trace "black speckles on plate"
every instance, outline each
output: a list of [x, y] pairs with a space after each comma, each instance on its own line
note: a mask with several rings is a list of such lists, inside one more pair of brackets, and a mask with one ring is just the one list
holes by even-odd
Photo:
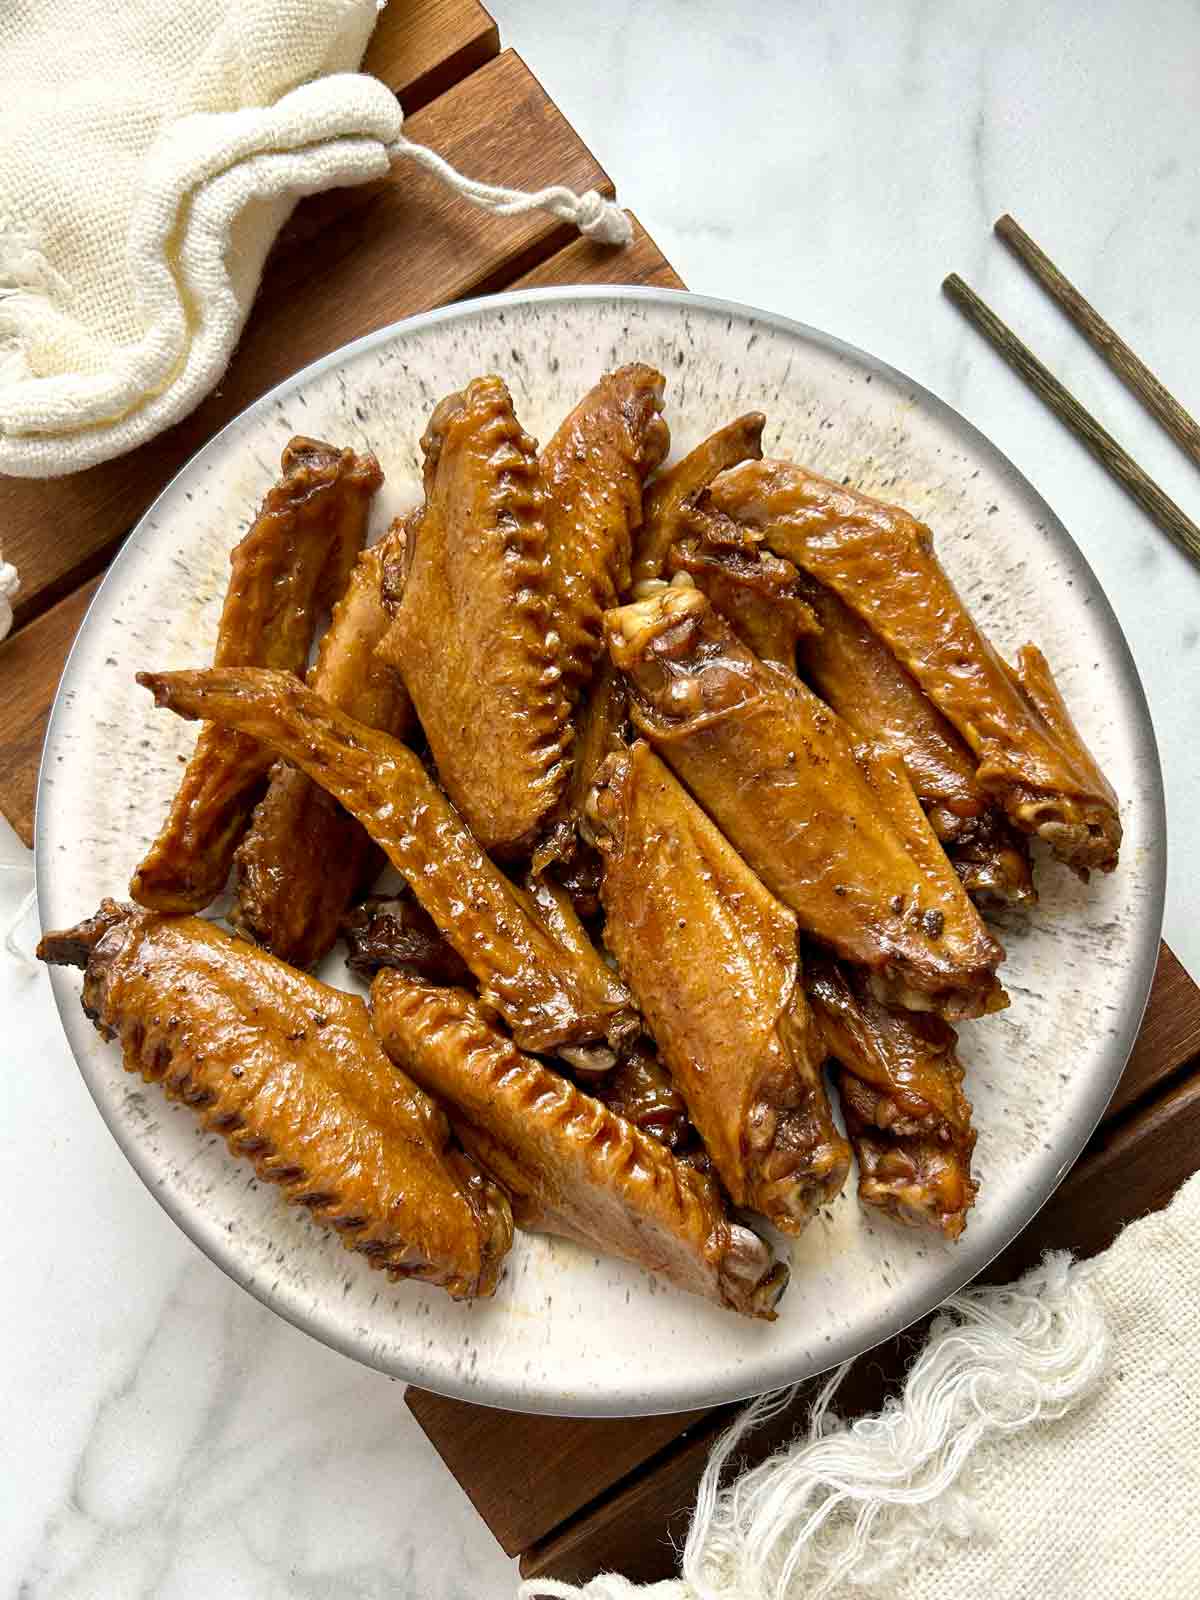
[[[130, 1081], [78, 1008], [79, 977], [58, 969], [51, 976], [71, 1045], [100, 1108], [136, 1169], [201, 1248], [270, 1306], [326, 1342], [395, 1376], [499, 1406], [592, 1414], [692, 1408], [791, 1382], [871, 1345], [942, 1300], [1014, 1235], [1082, 1145], [1120, 1072], [1153, 970], [1161, 914], [1162, 816], [1157, 761], [1140, 688], [1107, 601], [1050, 509], [1007, 461], [952, 411], [873, 358], [776, 318], [669, 292], [562, 290], [461, 305], [371, 337], [291, 380], [219, 435], [169, 487], [117, 559], [81, 632], [51, 723], [39, 806], [38, 863], [44, 925], [66, 925], [124, 886], [169, 799], [197, 728], [153, 711], [132, 680], [133, 666], [192, 667], [210, 654], [228, 572], [228, 555], [276, 473], [285, 420], [303, 414], [305, 433], [374, 448], [388, 477], [374, 511], [374, 535], [420, 497], [419, 438], [435, 400], [481, 372], [499, 371], [522, 396], [521, 422], [543, 440], [607, 364], [642, 359], [664, 370], [674, 456], [752, 405], [767, 412], [769, 451], [816, 459], [825, 475], [898, 500], [932, 527], [944, 563], [1006, 655], [1031, 637], [1045, 649], [1080, 724], [1120, 791], [1127, 834], [1121, 870], [1087, 887], [1039, 859], [1042, 902], [1029, 919], [1004, 918], [1010, 1011], [962, 1028], [962, 1049], [979, 1130], [980, 1203], [957, 1247], [863, 1218], [854, 1182], [801, 1238], [784, 1246], [794, 1277], [774, 1325], [743, 1321], [562, 1240], [519, 1235], [495, 1298], [468, 1308], [415, 1283], [381, 1291], [378, 1279], [229, 1155], [219, 1139], [199, 1139], [190, 1113], [147, 1117], [126, 1105]], [[322, 974], [337, 983], [345, 970], [335, 956]]]

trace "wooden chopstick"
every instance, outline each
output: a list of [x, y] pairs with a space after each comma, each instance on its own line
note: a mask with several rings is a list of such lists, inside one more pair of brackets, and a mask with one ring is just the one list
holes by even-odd
[[1200, 467], [1200, 425], [1052, 262], [1011, 216], [1006, 213], [995, 222], [994, 231], [1035, 277], [1126, 386], [1139, 398], [1194, 462]]
[[1087, 446], [1099, 462], [1195, 562], [1200, 565], [1200, 528], [1165, 494], [1143, 469], [957, 274], [952, 274], [943, 281], [943, 290], [966, 316], [1071, 431]]

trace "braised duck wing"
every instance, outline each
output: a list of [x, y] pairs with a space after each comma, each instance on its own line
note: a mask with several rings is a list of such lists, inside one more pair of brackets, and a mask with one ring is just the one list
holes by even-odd
[[83, 1007], [104, 1037], [120, 1040], [126, 1067], [197, 1111], [205, 1127], [224, 1136], [233, 1154], [251, 1159], [261, 1180], [279, 1185], [287, 1198], [393, 1278], [415, 1278], [441, 1285], [458, 1299], [491, 1294], [513, 1235], [507, 1196], [454, 1140], [444, 1113], [383, 1053], [362, 1000], [320, 983], [200, 918], [167, 916], [107, 901], [95, 919], [43, 939], [38, 955], [48, 963], [84, 966]]
[[995, 974], [1004, 950], [991, 938], [949, 864], [929, 850], [916, 859], [857, 758], [841, 720], [791, 673], [759, 661], [695, 587], [672, 587], [607, 615], [610, 651], [629, 684], [632, 719], [765, 885], [796, 914], [800, 927], [846, 958], [872, 969], [881, 985], [924, 996], [924, 1004], [949, 1016], [977, 1016], [1006, 1003]]
[[789, 462], [767, 460], [742, 464], [717, 478], [710, 491], [716, 507], [763, 532], [769, 546], [829, 587], [873, 630], [963, 738], [976, 757], [978, 786], [999, 804], [1017, 830], [1043, 838], [1063, 861], [1085, 878], [1093, 867], [1108, 872], [1116, 867], [1121, 837], [1116, 797], [1076, 729], [1042, 653], [1030, 643], [1020, 650], [1016, 670], [1006, 664], [980, 629], [937, 560], [930, 531], [906, 512], [828, 481]]
[[[371, 499], [383, 481], [376, 459], [298, 436], [283, 451], [281, 480], [271, 488], [251, 529], [231, 553], [231, 575], [220, 622], [214, 662], [217, 667], [261, 666], [296, 673], [303, 671], [320, 610], [333, 602], [364, 542]], [[234, 732], [209, 726], [202, 729], [162, 829], [133, 875], [130, 892], [137, 902], [155, 910], [182, 912], [202, 910], [222, 891], [229, 874], [235, 849], [263, 787], [273, 754]]]
[[606, 916], [605, 935], [720, 1177], [735, 1204], [760, 1212], [783, 1231], [799, 1233], [815, 1209], [833, 1198], [843, 1186], [850, 1150], [834, 1126], [821, 1069], [825, 1053], [798, 980], [797, 919], [766, 888], [643, 740], [629, 752], [611, 759], [593, 799], [593, 816], [605, 862], [602, 895]]
[[628, 1259], [684, 1289], [748, 1315], [770, 1318], [787, 1281], [787, 1267], [774, 1261], [768, 1244], [746, 1227], [730, 1220], [715, 1184], [673, 1156], [663, 1143], [638, 1129], [552, 1069], [524, 1054], [492, 1025], [475, 1000], [461, 990], [438, 988], [394, 971], [382, 971], [373, 983], [371, 1003], [375, 1025], [390, 1057], [451, 1108], [452, 1123], [465, 1145], [510, 1191], [518, 1227], [572, 1238], [595, 1250]]
[[591, 946], [569, 949], [548, 933], [525, 896], [493, 863], [413, 751], [397, 740], [338, 711], [293, 677], [256, 668], [138, 675], [138, 681], [154, 691], [157, 702], [186, 717], [207, 719], [255, 738], [320, 784], [356, 817], [405, 878], [415, 896], [478, 981], [483, 997], [499, 1011], [524, 1049], [541, 1050], [628, 1035], [633, 1008], [627, 990]]

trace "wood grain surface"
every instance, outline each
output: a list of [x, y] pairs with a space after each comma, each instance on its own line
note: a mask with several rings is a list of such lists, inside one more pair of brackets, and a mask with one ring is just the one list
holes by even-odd
[[[629, 1477], [593, 1508], [529, 1550], [521, 1563], [522, 1576], [583, 1580], [601, 1570], [614, 1570], [645, 1582], [675, 1575], [677, 1550], [685, 1536], [698, 1482], [716, 1438], [734, 1420], [739, 1408], [730, 1405], [714, 1411], [639, 1472]], [[850, 1418], [878, 1410], [885, 1400], [900, 1388], [905, 1369], [922, 1342], [933, 1318], [932, 1313], [892, 1340], [859, 1358], [849, 1369], [838, 1392], [838, 1414]], [[794, 1402], [754, 1434], [745, 1452], [737, 1458], [739, 1465], [751, 1466], [786, 1444], [803, 1424], [826, 1378], [824, 1374], [799, 1385]]]
[[411, 114], [499, 54], [499, 32], [491, 15], [474, 0], [399, 0], [386, 7], [371, 37], [361, 68], [390, 86], [398, 96], [406, 114]]
[[[655, 1514], [660, 1532], [668, 1527], [667, 1503], [685, 1479], [691, 1486], [678, 1504], [688, 1505], [700, 1469], [680, 1463], [668, 1442], [686, 1431], [701, 1468], [712, 1434], [734, 1413], [732, 1408], [619, 1423], [616, 1448], [587, 1446], [594, 1429], [614, 1426], [607, 1422], [518, 1416], [441, 1398], [410, 1387], [406, 1401], [502, 1546], [510, 1553], [529, 1544], [528, 1531], [555, 1507], [564, 1522], [592, 1502], [588, 1517], [555, 1534], [530, 1559], [530, 1573], [574, 1580], [583, 1570], [575, 1560], [592, 1559], [608, 1533], [584, 1534], [584, 1520], [624, 1541], [620, 1515], [607, 1513], [611, 1495], [652, 1493], [644, 1480], [652, 1457], [663, 1477]], [[1105, 1247], [1123, 1223], [1154, 1208], [1158, 1195], [1170, 1193], [1200, 1162], [1200, 1128], [1163, 1153], [1158, 1173], [1152, 1173], [1153, 1145], [1140, 1134], [1144, 1122], [1131, 1112], [1158, 1089], [1200, 1064], [1200, 991], [1167, 947], [1163, 945], [1142, 1031], [1101, 1128], [1084, 1157], [1030, 1227], [986, 1274], [988, 1281], [1003, 1281], [1024, 1270], [1047, 1248], [1063, 1248], [1090, 1255]], [[871, 1357], [890, 1371], [903, 1369], [904, 1338], [882, 1345]], [[641, 1577], [667, 1573], [648, 1546]], [[1092, 1205], [1087, 1193], [1092, 1182], [1104, 1185], [1105, 1198]], [[521, 1488], [516, 1498], [506, 1492], [518, 1460]], [[514, 1426], [522, 1443], [518, 1452], [510, 1449], [508, 1439]], [[1192, 1109], [1187, 1095], [1171, 1106]], [[621, 1482], [637, 1471], [637, 1481]]]
[[536, 288], [576, 284], [629, 285], [679, 289], [685, 288], [682, 281], [637, 218], [633, 218], [634, 240], [628, 248], [618, 251], [583, 238], [577, 238], [548, 259], [520, 277], [510, 286], [515, 289]]
[[37, 777], [49, 712], [61, 673], [80, 623], [101, 580], [98, 575], [57, 603], [35, 621], [0, 644], [0, 807], [21, 839], [32, 849], [34, 834], [34, 803]]
[[[135, 472], [103, 466], [61, 481], [35, 482], [0, 477], [0, 524], [10, 559], [19, 554], [24, 583], [15, 607], [18, 628], [105, 564], [113, 541], [129, 530], [157, 489], [141, 490], [143, 471], [152, 483], [154, 474], [142, 466], [138, 451]], [[491, 16], [474, 0], [408, 0], [387, 7], [377, 22], [362, 67], [392, 88], [407, 113], [414, 112], [499, 54], [499, 33]], [[430, 118], [407, 123], [409, 136], [430, 138]], [[95, 540], [88, 538], [81, 524], [95, 514], [102, 524]], [[321, 196], [300, 206], [300, 213], [321, 207]], [[171, 466], [158, 481], [159, 488], [172, 473]], [[144, 452], [151, 458], [156, 447], [152, 442]]]
[[[100, 569], [158, 492], [202, 443], [258, 396], [310, 361], [375, 328], [424, 309], [507, 285], [576, 236], [568, 226], [541, 214], [506, 219], [475, 209], [419, 168], [403, 163], [382, 181], [313, 197], [299, 206], [268, 262], [258, 299], [222, 386], [184, 421], [129, 455], [66, 478], [44, 481], [0, 478], [0, 516], [6, 558], [20, 569], [22, 584], [15, 609], [18, 628]], [[612, 194], [611, 183], [520, 59], [508, 50], [407, 121], [410, 138], [437, 148], [449, 161], [476, 178], [534, 189], [556, 182]]]
[[[0, 478], [0, 519], [7, 555], [23, 569], [17, 632], [0, 647], [0, 807], [31, 844], [34, 787], [49, 706], [75, 631], [116, 546], [171, 475], [226, 420], [289, 373], [356, 336], [415, 312], [491, 289], [585, 283], [684, 285], [636, 218], [634, 245], [622, 253], [591, 244], [549, 218], [497, 219], [467, 207], [418, 169], [400, 167], [381, 183], [314, 197], [299, 206], [271, 256], [254, 311], [221, 390], [178, 428], [121, 461], [50, 484]], [[524, 1574], [578, 1580], [611, 1568], [645, 1580], [669, 1575], [710, 1444], [736, 1408], [656, 1418], [595, 1421], [526, 1417], [475, 1407], [410, 1389], [407, 1404], [505, 1550], [521, 1553]], [[552, 181], [612, 193], [608, 179], [516, 55], [500, 50], [495, 24], [475, 0], [403, 0], [384, 11], [364, 63], [402, 98], [409, 137], [434, 147], [472, 176], [530, 188]], [[1164, 946], [1143, 1028], [1105, 1120], [1084, 1156], [1027, 1231], [988, 1269], [988, 1281], [1011, 1279], [1049, 1247], [1089, 1254], [1104, 1248], [1124, 1223], [1162, 1204], [1200, 1162], [1200, 991]], [[850, 1417], [874, 1409], [897, 1387], [927, 1320], [854, 1363], [838, 1405]], [[817, 1389], [813, 1380], [790, 1409], [749, 1445], [748, 1462], [790, 1438]]]
[[[1068, 1250], [1078, 1257], [1091, 1257], [1108, 1247], [1124, 1225], [1165, 1205], [1180, 1185], [1200, 1166], [1200, 1076], [1194, 1073], [1159, 1098], [1150, 1109], [1132, 1121], [1118, 1121], [1079, 1162], [1035, 1221], [987, 1270], [980, 1282], [1009, 1282], [1036, 1263], [1046, 1250]], [[650, 1465], [615, 1487], [591, 1509], [528, 1550], [521, 1559], [521, 1575], [582, 1582], [601, 1571], [617, 1570], [633, 1580], [654, 1581], [675, 1573], [672, 1539], [680, 1540], [713, 1439], [734, 1413], [725, 1407], [691, 1429], [673, 1448], [661, 1449]], [[848, 1419], [877, 1409], [886, 1395], [898, 1387], [905, 1368], [929, 1323], [927, 1319], [858, 1359], [845, 1383], [836, 1409]], [[804, 1423], [817, 1386], [813, 1382], [802, 1387], [795, 1404], [747, 1444], [742, 1463], [751, 1467], [789, 1439]]]
[[[508, 1555], [517, 1555], [565, 1521], [613, 1483], [641, 1465], [662, 1446], [675, 1443], [688, 1426], [711, 1416], [707, 1410], [655, 1418], [592, 1419], [581, 1425], [578, 1419], [528, 1416], [470, 1405], [410, 1387], [406, 1392], [407, 1405]], [[497, 1448], [502, 1427], [503, 1444]]]
[[1154, 982], [1143, 1022], [1127, 1065], [1106, 1113], [1105, 1124], [1147, 1100], [1193, 1063], [1200, 1062], [1200, 989], [1165, 943], [1160, 948]]
[[[9, 700], [22, 707], [19, 725], [0, 717], [0, 808], [27, 845], [32, 846], [34, 801], [41, 738], [73, 634], [51, 619], [56, 606], [0, 645], [0, 670]], [[288, 370], [278, 355], [285, 348], [298, 349], [308, 335], [303, 332], [288, 346], [287, 307], [295, 303], [294, 292], [283, 285], [285, 254], [313, 245], [319, 253], [321, 233], [338, 225], [335, 214], [322, 219], [311, 206], [280, 239], [278, 272], [264, 287], [264, 298], [275, 297], [281, 309], [277, 314], [266, 304], [246, 332], [219, 400], [208, 401], [197, 416], [229, 412], [228, 388], [252, 389], [254, 378], [240, 376], [249, 363], [257, 375], [270, 371], [274, 382]], [[635, 242], [624, 252], [576, 238], [511, 284], [511, 288], [573, 283], [637, 283], [680, 288], [680, 280], [635, 217]], [[128, 477], [148, 501], [171, 473], [156, 469], [155, 449], [176, 450], [172, 435], [165, 446], [156, 441], [129, 458], [78, 476], [95, 485]], [[514, 228], [472, 211], [466, 220], [476, 232], [476, 247], [492, 253], [478, 260], [476, 271], [487, 271], [486, 260], [508, 259], [502, 236]], [[504, 84], [537, 96], [541, 92], [511, 53], [491, 68]], [[377, 320], [383, 324], [424, 306], [412, 300], [411, 285], [397, 282]], [[359, 315], [352, 332], [339, 307], [318, 327], [338, 344], [366, 330]], [[49, 500], [88, 491], [73, 478], [53, 484], [19, 484], [30, 501], [40, 490]], [[447, 300], [457, 297], [444, 270], [427, 281]], [[541, 131], [541, 103], [526, 119], [526, 130]], [[0, 479], [0, 515], [8, 492], [19, 480]], [[65, 565], [71, 556], [57, 547], [46, 557]], [[77, 551], [80, 541], [74, 520], [67, 525], [71, 544]], [[111, 556], [111, 541], [93, 554], [103, 562]], [[593, 164], [590, 182], [604, 186], [606, 179]], [[36, 637], [19, 649], [15, 640], [32, 629]], [[377, 294], [388, 294], [387, 281], [377, 277]], [[191, 424], [199, 431], [188, 450], [200, 447], [200, 423]], [[574, 151], [578, 162], [590, 161], [580, 146]], [[328, 334], [331, 327], [346, 328], [344, 338]], [[190, 431], [187, 422], [172, 432], [182, 437]], [[23, 570], [24, 585], [30, 587], [30, 572]], [[480, 237], [479, 222], [491, 224]], [[96, 514], [84, 508], [82, 518]]]

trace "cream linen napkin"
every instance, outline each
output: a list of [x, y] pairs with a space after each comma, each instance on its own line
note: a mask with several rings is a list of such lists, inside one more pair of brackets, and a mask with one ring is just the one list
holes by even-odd
[[523, 1597], [586, 1597], [592, 1600], [1011, 1600], [1046, 1594], [1056, 1600], [1196, 1600], [1200, 1586], [1200, 1194], [1200, 1173], [1186, 1183], [1168, 1208], [1128, 1227], [1104, 1255], [1085, 1264], [1052, 1257], [1015, 1287], [972, 1290], [953, 1298], [908, 1375], [902, 1397], [882, 1414], [839, 1428], [820, 1407], [809, 1432], [772, 1460], [720, 1487], [720, 1469], [736, 1450], [736, 1437], [718, 1448], [700, 1492], [679, 1579], [640, 1589], [610, 1574], [582, 1588], [537, 1580], [522, 1586]]
[[217, 381], [240, 332], [273, 238], [300, 194], [382, 175], [389, 165], [383, 145], [398, 136], [402, 118], [394, 97], [380, 82], [354, 74], [377, 17], [375, 0], [202, 0], [124, 0], [120, 6], [97, 6], [94, 0], [23, 0], [0, 9], [0, 473], [51, 477], [124, 452], [187, 413]]
[[[531, 196], [470, 182], [402, 135], [402, 108], [383, 83], [355, 72], [377, 18], [377, 0], [123, 0], [0, 0], [0, 473], [38, 478], [69, 473], [130, 450], [184, 415], [216, 384], [240, 335], [272, 240], [300, 195], [381, 176], [396, 157], [420, 161], [475, 203], [509, 214], [539, 206], [575, 223], [591, 237], [627, 243], [630, 223], [611, 202], [556, 187]], [[7, 629], [17, 575], [0, 563], [0, 638]]]

